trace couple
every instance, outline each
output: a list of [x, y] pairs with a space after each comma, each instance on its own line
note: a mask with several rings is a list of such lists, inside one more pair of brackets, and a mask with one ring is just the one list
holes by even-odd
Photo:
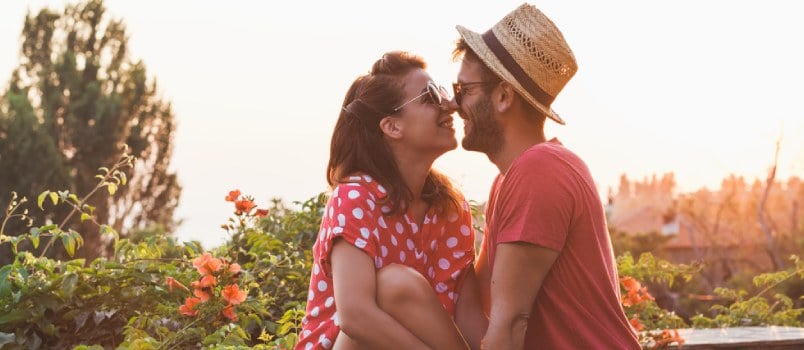
[[[618, 278], [601, 202], [586, 164], [556, 140], [546, 140], [543, 128], [547, 117], [561, 124], [565, 123], [549, 106], [578, 68], [573, 55], [559, 30], [541, 11], [524, 3], [482, 35], [457, 26], [461, 37], [453, 53], [462, 60], [452, 100], [445, 90], [432, 82], [423, 59], [403, 52], [389, 52], [376, 62], [368, 74], [358, 77], [348, 90], [332, 138], [327, 178], [332, 190], [313, 251], [314, 258], [306, 313], [297, 349], [633, 349], [641, 348], [621, 306]], [[479, 255], [476, 259], [470, 207], [446, 177], [431, 168], [436, 158], [458, 146], [451, 120], [456, 110], [465, 123], [464, 149], [485, 153], [499, 169], [487, 203], [485, 233]]]

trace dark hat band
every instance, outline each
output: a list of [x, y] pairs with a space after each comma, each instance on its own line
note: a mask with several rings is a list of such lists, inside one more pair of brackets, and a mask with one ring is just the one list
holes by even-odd
[[482, 38], [488, 47], [501, 63], [513, 76], [517, 81], [537, 102], [541, 103], [544, 107], [549, 109], [555, 97], [550, 95], [535, 83], [502, 45], [496, 37], [491, 29], [482, 34]]

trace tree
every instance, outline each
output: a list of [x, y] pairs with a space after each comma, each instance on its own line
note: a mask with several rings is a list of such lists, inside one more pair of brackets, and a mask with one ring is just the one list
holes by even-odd
[[[114, 163], [122, 154], [124, 145], [128, 145], [130, 153], [137, 157], [136, 165], [128, 173], [129, 185], [120, 187], [115, 199], [96, 197], [92, 203], [97, 221], [106, 223], [125, 236], [129, 231], [159, 225], [171, 232], [176, 225], [173, 216], [181, 190], [176, 174], [169, 169], [176, 123], [171, 104], [157, 94], [156, 80], [148, 78], [145, 66], [141, 60], [132, 60], [128, 52], [126, 28], [122, 20], [107, 18], [102, 0], [92, 0], [66, 6], [62, 13], [46, 8], [34, 15], [29, 13], [26, 17], [21, 37], [20, 63], [13, 73], [7, 90], [0, 101], [0, 203], [7, 204], [12, 190], [31, 199], [44, 190], [68, 190], [79, 195], [86, 193], [96, 185], [98, 168]], [[110, 243], [99, 235], [97, 226], [76, 224], [84, 239], [83, 257], [92, 258], [105, 255], [110, 249]], [[51, 216], [40, 219], [54, 221], [67, 213], [57, 211]], [[8, 230], [10, 235], [26, 229], [19, 225]]]

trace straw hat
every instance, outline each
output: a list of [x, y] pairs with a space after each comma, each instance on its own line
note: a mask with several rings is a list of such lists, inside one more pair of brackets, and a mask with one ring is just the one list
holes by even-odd
[[573, 54], [562, 34], [552, 21], [533, 5], [523, 4], [507, 15], [487, 32], [479, 34], [469, 30], [460, 25], [456, 27], [461, 36], [485, 64], [500, 77], [509, 83], [532, 105], [560, 124], [565, 124], [562, 118], [550, 108], [553, 101], [577, 70], [577, 64]]

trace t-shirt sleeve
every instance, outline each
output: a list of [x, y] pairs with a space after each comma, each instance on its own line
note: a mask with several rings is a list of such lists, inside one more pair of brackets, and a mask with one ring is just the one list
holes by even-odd
[[568, 165], [556, 155], [546, 151], [529, 150], [516, 161], [506, 175], [498, 196], [495, 221], [497, 228], [497, 243], [512, 242], [527, 242], [561, 252], [567, 238], [574, 209], [574, 203], [571, 188], [574, 177]]
[[321, 258], [321, 265], [327, 276], [331, 276], [331, 267], [330, 256], [332, 247], [336, 239], [341, 239], [362, 250], [374, 261], [378, 259], [377, 217], [378, 211], [374, 203], [373, 196], [367, 188], [359, 184], [342, 184], [335, 188], [323, 214], [320, 235], [324, 235], [322, 242], [325, 248]]
[[450, 213], [439, 219], [447, 221], [441, 227], [436, 236], [429, 241], [429, 252], [426, 264], [427, 273], [431, 283], [445, 309], [451, 316], [454, 312], [454, 308], [467, 267], [472, 265], [475, 258], [475, 234], [472, 224], [472, 218], [469, 204], [463, 201], [459, 212]]

